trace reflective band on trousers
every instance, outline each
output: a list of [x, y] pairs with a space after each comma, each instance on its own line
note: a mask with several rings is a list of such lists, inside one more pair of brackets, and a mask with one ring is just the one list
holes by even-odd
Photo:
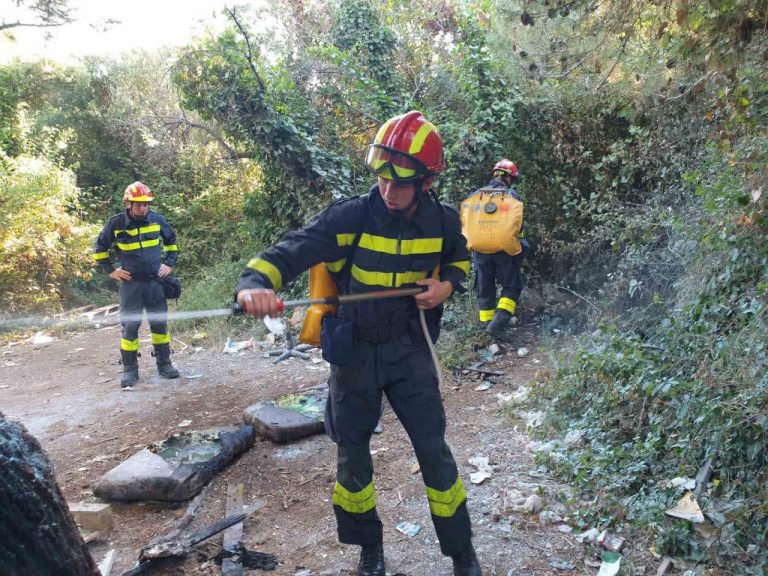
[[490, 310], [479, 310], [479, 318], [481, 322], [486, 322], [490, 321], [493, 317], [495, 313], [495, 312], [494, 308]]
[[454, 516], [459, 506], [466, 501], [466, 494], [461, 480], [458, 476], [456, 481], [451, 488], [445, 491], [441, 491], [425, 486], [426, 493], [429, 501], [429, 506], [433, 516], [446, 518]]
[[132, 340], [122, 339], [121, 337], [121, 350], [128, 351], [130, 352], [139, 350], [139, 339]]
[[517, 305], [515, 301], [509, 298], [501, 297], [499, 300], [497, 307], [501, 309], [505, 310], [514, 315], [516, 310]]
[[358, 492], [351, 492], [346, 489], [337, 481], [335, 485], [333, 495], [333, 504], [337, 505], [347, 512], [352, 513], [361, 514], [369, 511], [375, 508], [376, 504], [376, 499], [373, 480], [368, 485]]
[[168, 344], [171, 342], [171, 338], [170, 333], [160, 334], [151, 332], [151, 343], [154, 345], [164, 344]]

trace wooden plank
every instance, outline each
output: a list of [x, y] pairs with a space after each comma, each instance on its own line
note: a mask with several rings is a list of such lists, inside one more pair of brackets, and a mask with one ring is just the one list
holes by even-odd
[[72, 504], [68, 504], [69, 509], [77, 524], [81, 526], [84, 531], [108, 531], [112, 529], [113, 523], [112, 509], [110, 503], [82, 502]]
[[493, 375], [498, 376], [503, 376], [507, 374], [504, 372], [497, 371], [486, 369], [478, 368], [471, 367], [471, 366], [463, 369], [473, 372], [477, 372], [483, 374]]
[[[242, 576], [243, 572], [242, 559], [239, 552], [241, 547], [243, 532], [243, 523], [241, 522], [226, 529], [223, 536], [223, 541], [224, 557], [222, 561], [222, 576]], [[239, 484], [228, 484], [226, 507], [226, 515], [230, 516], [243, 511], [243, 483]]]

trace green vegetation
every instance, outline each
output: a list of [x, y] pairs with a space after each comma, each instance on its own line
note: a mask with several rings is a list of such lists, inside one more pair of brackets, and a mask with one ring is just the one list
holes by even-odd
[[[371, 180], [362, 153], [380, 123], [395, 113], [418, 108], [437, 124], [446, 143], [447, 170], [436, 183], [442, 199], [455, 203], [487, 179], [490, 166], [503, 155], [520, 165], [528, 235], [538, 248], [526, 276], [541, 285], [557, 283], [580, 296], [563, 321], [587, 328], [568, 350], [557, 350], [558, 370], [536, 393], [550, 410], [548, 431], [583, 430], [587, 445], [551, 462], [553, 467], [598, 499], [587, 517], [603, 526], [629, 518], [657, 540], [657, 550], [728, 566], [732, 573], [758, 574], [766, 561], [768, 408], [767, 353], [768, 264], [766, 198], [768, 148], [767, 7], [766, 0], [624, 0], [416, 1], [323, 0], [309, 4], [282, 0], [271, 3], [273, 28], [260, 34], [252, 23], [265, 17], [242, 8], [228, 10], [229, 28], [171, 53], [131, 53], [115, 60], [93, 57], [77, 67], [19, 62], [0, 67], [0, 199], [3, 203], [0, 283], [2, 312], [50, 311], [104, 297], [109, 285], [90, 270], [87, 247], [102, 221], [120, 209], [122, 189], [133, 180], [143, 179], [158, 195], [158, 208], [178, 230], [180, 254], [177, 270], [186, 283], [181, 309], [225, 306], [243, 261], [338, 197], [366, 192]], [[661, 481], [695, 473], [708, 458], [715, 462], [714, 484], [699, 497], [704, 509], [730, 503], [732, 513], [717, 517], [721, 540], [709, 545], [693, 534], [690, 524], [664, 519], [663, 511], [676, 497]], [[464, 320], [475, 316], [471, 297], [461, 297], [448, 306], [440, 348], [452, 366], [465, 362], [477, 337]], [[218, 339], [238, 324], [209, 323], [198, 327]]]

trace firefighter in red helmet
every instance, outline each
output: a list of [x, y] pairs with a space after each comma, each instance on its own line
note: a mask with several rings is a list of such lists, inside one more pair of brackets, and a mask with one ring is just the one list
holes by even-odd
[[[171, 338], [167, 325], [167, 302], [165, 298], [162, 280], [170, 275], [178, 254], [175, 232], [162, 215], [149, 209], [155, 197], [152, 191], [142, 182], [137, 181], [127, 187], [123, 196], [126, 210], [112, 217], [102, 229], [95, 243], [94, 258], [104, 273], [120, 283], [120, 309], [122, 329], [120, 350], [123, 367], [121, 387], [134, 386], [139, 379], [138, 366], [139, 340], [138, 335], [143, 311], [146, 310], [149, 321], [153, 350], [159, 375], [164, 378], [174, 379], [179, 377], [179, 372], [172, 366], [170, 344]], [[119, 266], [115, 267], [110, 251], [116, 252]]]
[[437, 340], [443, 303], [455, 291], [465, 291], [461, 284], [470, 269], [469, 255], [456, 212], [440, 203], [430, 188], [435, 177], [444, 170], [443, 143], [435, 126], [416, 110], [392, 118], [381, 126], [367, 152], [366, 163], [378, 180], [366, 195], [340, 200], [321, 212], [302, 230], [290, 233], [249, 263], [236, 289], [236, 298], [247, 314], [259, 317], [278, 314], [278, 302], [275, 291], [315, 264], [324, 262], [340, 294], [356, 294], [390, 288], [421, 285], [427, 290], [413, 297], [340, 304], [336, 317], [325, 316], [322, 325], [323, 356], [332, 364], [325, 418], [326, 431], [338, 448], [337, 480], [332, 495], [340, 542], [362, 546], [356, 575], [360, 576], [385, 576], [382, 524], [377, 513], [372, 460], [368, 444], [379, 419], [382, 394], [386, 396], [411, 439], [422, 473], [429, 505], [442, 552], [453, 558], [455, 575], [476, 576], [482, 574], [472, 545], [466, 494], [445, 437], [445, 417], [436, 373], [419, 319], [419, 309], [424, 310], [431, 339]]
[[[518, 206], [519, 222], [516, 222], [514, 232], [510, 232], [507, 227], [497, 229], [516, 236], [511, 243], [509, 238], [499, 240], [499, 246], [505, 249], [477, 250], [473, 238], [468, 234], [468, 242], [472, 249], [472, 257], [475, 270], [480, 323], [490, 335], [500, 339], [506, 339], [508, 325], [516, 313], [523, 284], [521, 269], [522, 252], [526, 245], [522, 230], [522, 203], [518, 192], [511, 186], [519, 180], [518, 168], [513, 161], [502, 159], [494, 165], [492, 173], [493, 178], [489, 184], [477, 190], [472, 196], [487, 195], [491, 200], [484, 207], [487, 212], [489, 206], [495, 206], [494, 198], [502, 198], [501, 208], [510, 208], [510, 203]], [[501, 285], [501, 293], [497, 300], [497, 283]], [[462, 204], [462, 216], [466, 221], [467, 215]], [[513, 209], [505, 213], [512, 217]], [[509, 202], [504, 204], [505, 196]]]

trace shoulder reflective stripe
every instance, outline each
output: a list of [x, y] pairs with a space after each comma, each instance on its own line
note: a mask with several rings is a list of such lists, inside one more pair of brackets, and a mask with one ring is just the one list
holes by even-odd
[[333, 498], [333, 504], [338, 506], [349, 513], [362, 514], [376, 508], [376, 495], [373, 480], [368, 485], [358, 492], [351, 492], [346, 489], [337, 481], [334, 487]]
[[415, 271], [411, 272], [398, 273], [396, 274], [395, 287], [399, 287], [405, 284], [410, 284], [414, 283], [419, 280], [426, 279], [428, 272], [424, 271]]
[[441, 491], [425, 486], [426, 493], [428, 498], [430, 510], [433, 516], [447, 518], [454, 516], [459, 506], [466, 501], [466, 493], [460, 478], [457, 477], [456, 481], [451, 488], [445, 491]]
[[121, 350], [128, 351], [139, 351], [139, 339], [132, 340], [122, 339], [121, 337]]
[[267, 276], [271, 281], [273, 290], [279, 290], [282, 286], [282, 274], [272, 263], [260, 258], [255, 258], [248, 262], [247, 267], [257, 271]]
[[514, 300], [505, 297], [501, 297], [498, 303], [497, 308], [505, 310], [511, 313], [511, 314], [515, 314], [517, 304]]
[[361, 237], [358, 246], [362, 248], [377, 252], [392, 254], [397, 254], [397, 239], [371, 235], [364, 232]]
[[464, 261], [459, 261], [448, 263], [449, 266], [453, 266], [462, 270], [465, 274], [469, 274], [471, 266], [470, 260], [462, 260]]
[[164, 245], [163, 247], [163, 251], [178, 251], [178, 249], [177, 245], [173, 244], [171, 245]]
[[346, 258], [331, 262], [326, 262], [325, 265], [327, 269], [331, 272], [337, 272], [341, 271], [345, 264], [346, 264], [347, 260]]
[[109, 257], [109, 253], [107, 252], [99, 252], [93, 254], [93, 258], [96, 260], [108, 259]]
[[353, 244], [356, 234], [354, 233], [346, 233], [342, 234], [337, 234], [336, 237], [337, 245], [341, 247], [345, 246], [349, 246]]
[[160, 334], [151, 332], [151, 342], [153, 345], [168, 344], [171, 342], [171, 338], [170, 333]]
[[377, 272], [364, 270], [353, 264], [351, 268], [351, 276], [361, 283], [370, 286], [392, 287], [393, 275], [391, 272]]
[[432, 124], [427, 122], [421, 126], [413, 138], [413, 139], [409, 148], [409, 153], [414, 154], [420, 152], [428, 135], [434, 130], [434, 126]]
[[429, 238], [409, 240], [402, 240], [401, 245], [401, 255], [426, 254], [440, 252], [442, 249], [443, 239], [439, 237], [437, 238]]
[[490, 321], [493, 317], [495, 313], [495, 309], [487, 310], [481, 310], [483, 309], [479, 310], [479, 320], [482, 322], [486, 322]]

